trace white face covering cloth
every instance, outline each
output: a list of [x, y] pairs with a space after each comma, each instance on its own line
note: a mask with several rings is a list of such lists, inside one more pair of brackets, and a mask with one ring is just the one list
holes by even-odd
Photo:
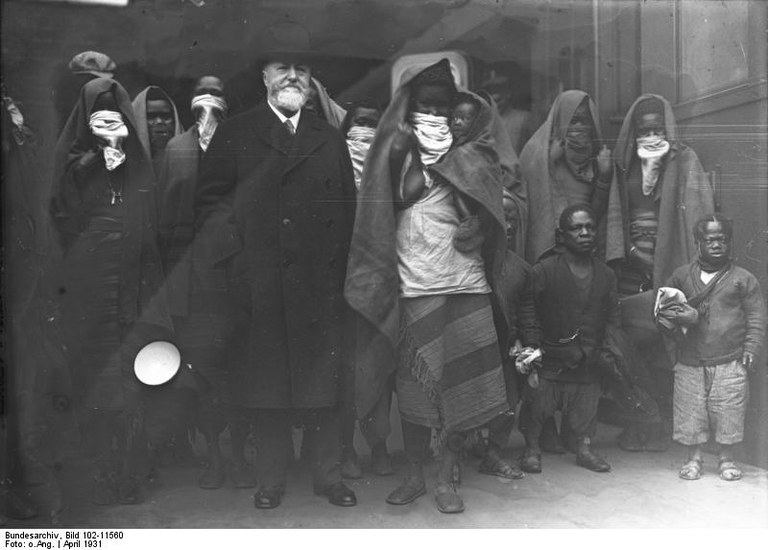
[[640, 137], [636, 138], [637, 150], [637, 155], [641, 159], [642, 179], [642, 192], [646, 197], [652, 194], [658, 181], [663, 156], [670, 150], [670, 144], [663, 137], [655, 135]]
[[102, 138], [107, 142], [107, 145], [101, 145], [107, 170], [112, 171], [125, 162], [126, 155], [121, 146], [123, 140], [128, 137], [128, 128], [124, 123], [121, 113], [109, 110], [95, 111], [90, 117], [89, 126], [94, 136]]
[[226, 112], [228, 107], [226, 101], [220, 97], [207, 94], [203, 94], [193, 98], [191, 104], [191, 109], [193, 112], [198, 111], [197, 122], [196, 121], [199, 137], [199, 144], [203, 151], [206, 151], [214, 134], [219, 122], [223, 117]]
[[412, 113], [411, 120], [414, 129], [414, 133], [418, 140], [421, 160], [422, 164], [426, 167], [438, 161], [451, 147], [453, 138], [449, 126], [447, 117], [443, 117], [420, 113]]
[[358, 190], [360, 189], [363, 167], [370, 147], [376, 132], [374, 128], [362, 126], [351, 126], [348, 132], [346, 140], [353, 166], [354, 171], [355, 183]]

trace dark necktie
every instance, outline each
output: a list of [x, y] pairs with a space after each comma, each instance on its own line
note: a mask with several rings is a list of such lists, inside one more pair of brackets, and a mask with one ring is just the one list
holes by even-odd
[[284, 125], [291, 135], [295, 135], [296, 131], [294, 125], [290, 119], [286, 119], [284, 123]]

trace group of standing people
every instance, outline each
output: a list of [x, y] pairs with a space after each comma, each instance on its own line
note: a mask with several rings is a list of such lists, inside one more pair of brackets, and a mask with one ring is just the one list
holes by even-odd
[[[686, 326], [680, 361], [704, 376], [728, 397], [737, 389], [718, 386], [718, 365], [727, 360], [742, 389], [747, 381], [739, 365], [751, 365], [764, 334], [765, 311], [755, 277], [729, 264], [730, 223], [715, 215], [711, 189], [695, 154], [678, 140], [670, 104], [660, 96], [642, 95], [628, 112], [613, 155], [602, 141], [597, 107], [585, 92], [571, 89], [558, 95], [544, 124], [523, 146], [519, 162], [491, 93], [458, 90], [447, 59], [406, 72], [386, 110], [365, 99], [343, 111], [312, 76], [308, 44], [287, 47], [277, 32], [260, 57], [266, 100], [252, 110], [228, 118], [223, 83], [212, 75], [198, 79], [189, 104], [197, 122], [184, 133], [172, 98], [153, 85], [131, 100], [120, 84], [102, 73], [86, 83], [57, 143], [50, 206], [62, 253], [48, 283], [60, 308], [64, 346], [84, 427], [99, 457], [90, 500], [97, 504], [141, 502], [140, 484], [152, 462], [146, 452], [182, 440], [192, 424], [205, 436], [209, 457], [199, 487], [216, 490], [229, 478], [235, 487], [255, 487], [254, 506], [263, 510], [281, 505], [293, 452], [292, 429], [303, 427], [302, 457], [311, 467], [314, 492], [337, 506], [355, 506], [358, 497], [342, 480], [361, 476], [353, 443], [356, 418], [371, 448], [374, 473], [394, 474], [386, 444], [393, 391], [397, 394], [407, 465], [403, 481], [386, 499], [392, 505], [408, 504], [426, 493], [425, 464], [434, 450], [440, 458], [433, 495], [441, 513], [462, 512], [465, 503], [458, 492], [462, 457], [479, 432], [488, 432], [479, 472], [513, 480], [542, 470], [541, 451], [570, 446], [579, 465], [595, 472], [610, 472], [610, 465], [592, 450], [604, 378], [641, 379], [634, 370], [620, 372], [634, 344], [623, 336], [620, 297], [674, 285], [690, 299], [703, 286], [721, 285], [699, 300], [696, 318], [668, 309], [665, 320]], [[143, 387], [132, 372], [133, 360], [141, 346], [156, 340], [173, 340], [197, 376], [184, 369], [164, 387]], [[684, 368], [675, 366], [675, 439], [694, 447], [681, 475], [692, 480], [701, 470], [700, 444], [707, 439], [705, 421], [692, 422], [677, 394]], [[722, 418], [721, 477], [738, 478], [732, 447], [743, 435], [743, 410], [721, 402], [715, 418]], [[662, 424], [658, 412], [629, 425], [622, 439], [630, 450], [650, 450], [648, 427]], [[520, 402], [519, 425], [527, 446], [520, 460], [512, 460], [508, 444]], [[233, 454], [227, 470], [219, 445], [219, 436], [229, 426]], [[249, 434], [255, 439], [255, 468], [247, 464], [245, 448]], [[706, 396], [697, 395], [697, 418], [707, 418]], [[662, 344], [652, 320], [645, 337]], [[714, 341], [724, 330], [733, 337], [728, 345]], [[644, 314], [651, 320], [652, 297]], [[560, 435], [553, 419], [560, 412]]]

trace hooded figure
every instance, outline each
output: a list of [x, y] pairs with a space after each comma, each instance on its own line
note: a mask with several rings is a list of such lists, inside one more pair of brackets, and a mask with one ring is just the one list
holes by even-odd
[[[345, 297], [361, 318], [357, 321], [356, 398], [358, 416], [363, 419], [384, 392], [388, 378], [397, 368], [397, 390], [410, 468], [406, 482], [387, 498], [391, 504], [405, 504], [425, 493], [421, 469], [423, 432], [430, 427], [438, 429], [446, 441], [436, 495], [439, 510], [456, 513], [464, 508], [450, 481], [462, 433], [486, 423], [508, 409], [490, 296], [498, 289], [505, 249], [505, 229], [502, 207], [502, 172], [491, 131], [492, 112], [487, 102], [473, 95], [482, 108], [466, 142], [450, 149], [448, 123], [454, 87], [446, 59], [415, 74], [407, 74], [382, 118], [364, 170], [347, 273]], [[411, 122], [426, 184], [424, 193], [412, 202], [393, 200], [393, 194], [405, 194], [410, 170], [407, 158], [400, 181], [392, 181], [391, 156], [407, 122]], [[473, 206], [482, 238], [473, 240], [477, 248], [459, 253], [455, 237], [462, 220], [453, 204], [456, 195]], [[427, 103], [440, 104], [445, 114], [433, 115], [423, 104], [425, 90], [438, 88], [439, 97], [433, 94]], [[471, 357], [472, 369], [470, 377], [454, 369]], [[419, 233], [432, 244], [418, 246]], [[460, 325], [467, 329], [458, 333], [450, 329]], [[431, 224], [420, 229], [419, 218]], [[416, 148], [408, 156], [415, 163]], [[471, 334], [484, 334], [477, 340]]]
[[[697, 220], [714, 212], [714, 194], [706, 173], [694, 151], [678, 140], [676, 123], [671, 106], [664, 97], [645, 93], [635, 101], [626, 115], [616, 142], [615, 155], [617, 169], [610, 188], [607, 222], [606, 261], [622, 261], [622, 271], [644, 272], [648, 276], [642, 289], [637, 285], [634, 291], [648, 290], [658, 286], [669, 277], [676, 268], [689, 262], [695, 257], [696, 249], [693, 237], [693, 227]], [[662, 149], [658, 146], [644, 147], [641, 140], [641, 149], [649, 150], [644, 159], [638, 156], [638, 118], [656, 111], [663, 119], [663, 140], [657, 140], [661, 146], [664, 141], [669, 144]], [[641, 265], [639, 269], [633, 267], [641, 263], [637, 251], [649, 255], [652, 265]], [[622, 273], [618, 288], [625, 293], [629, 273]], [[660, 157], [652, 153], [653, 148], [665, 151]]]
[[[149, 157], [152, 161], [155, 172], [158, 176], [161, 167], [165, 149], [170, 139], [183, 133], [184, 129], [181, 123], [176, 106], [168, 94], [158, 86], [149, 86], [137, 95], [132, 102], [133, 109], [137, 126], [138, 137]], [[161, 116], [162, 120], [158, 119], [156, 114], [150, 111], [149, 101], [158, 102], [166, 101], [172, 112], [164, 112]], [[156, 127], [151, 130], [150, 125]]]
[[[155, 182], [151, 164], [138, 138], [130, 101], [124, 89], [112, 79], [96, 78], [85, 85], [56, 146], [54, 161], [54, 179], [50, 195], [53, 220], [63, 246], [63, 261], [55, 274], [61, 297], [61, 313], [65, 330], [67, 356], [74, 382], [77, 404], [94, 418], [92, 437], [101, 454], [91, 498], [97, 504], [138, 502], [136, 467], [142, 447], [137, 439], [141, 433], [141, 399], [137, 380], [133, 373], [133, 361], [139, 349], [150, 340], [170, 338], [171, 324], [162, 288], [163, 274], [156, 242]], [[117, 437], [121, 448], [119, 465], [109, 460], [113, 435]]]
[[557, 96], [546, 120], [525, 145], [521, 154], [522, 175], [527, 187], [528, 211], [536, 214], [529, 218], [524, 255], [528, 262], [535, 263], [543, 253], [555, 245], [555, 232], [559, 216], [566, 206], [578, 203], [589, 203], [599, 222], [605, 209], [610, 181], [610, 152], [605, 149], [598, 154], [599, 145], [602, 140], [598, 113], [594, 103], [586, 92], [578, 90], [568, 90]]

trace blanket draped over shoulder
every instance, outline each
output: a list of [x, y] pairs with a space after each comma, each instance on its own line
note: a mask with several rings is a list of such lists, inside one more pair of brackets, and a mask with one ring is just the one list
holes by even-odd
[[[389, 152], [399, 123], [407, 119], [410, 93], [409, 83], [415, 74], [407, 74], [382, 118], [363, 171], [345, 286], [345, 298], [360, 318], [356, 325], [355, 389], [357, 415], [362, 418], [370, 411], [382, 393], [389, 377], [396, 368], [400, 320], [398, 262], [396, 247], [396, 220], [389, 166]], [[490, 127], [494, 114], [486, 101], [476, 96], [481, 104], [481, 112], [467, 142], [451, 150], [431, 168], [458, 191], [474, 200], [479, 206], [479, 215], [484, 236], [483, 253], [487, 275], [497, 303], [501, 300], [496, 282], [502, 275], [505, 242], [504, 219], [502, 205], [502, 173]], [[497, 309], [506, 311], [500, 304]]]
[[653, 273], [654, 286], [658, 287], [666, 281], [677, 267], [689, 263], [695, 256], [696, 250], [692, 230], [697, 220], [714, 212], [714, 194], [706, 174], [695, 152], [678, 139], [676, 122], [670, 103], [660, 95], [644, 94], [635, 101], [626, 115], [619, 134], [614, 152], [616, 168], [610, 190], [607, 218], [606, 261], [624, 260], [632, 245], [629, 240], [629, 205], [625, 179], [629, 173], [630, 163], [636, 151], [634, 113], [638, 104], [646, 99], [654, 98], [664, 103], [664, 113], [666, 137], [670, 144], [660, 181], [655, 190], [655, 199], [659, 204], [657, 233]]
[[[589, 97], [585, 92], [578, 90], [568, 90], [563, 92], [555, 99], [546, 120], [525, 145], [520, 158], [522, 172], [527, 191], [528, 209], [532, 214], [528, 220], [524, 257], [530, 263], [535, 263], [543, 253], [555, 246], [555, 232], [560, 214], [567, 205], [566, 196], [550, 172], [550, 145], [555, 140], [564, 140], [569, 125], [574, 113], [584, 99]], [[598, 114], [594, 102], [589, 98], [588, 105], [595, 130], [595, 140], [599, 143], [602, 139]]]

